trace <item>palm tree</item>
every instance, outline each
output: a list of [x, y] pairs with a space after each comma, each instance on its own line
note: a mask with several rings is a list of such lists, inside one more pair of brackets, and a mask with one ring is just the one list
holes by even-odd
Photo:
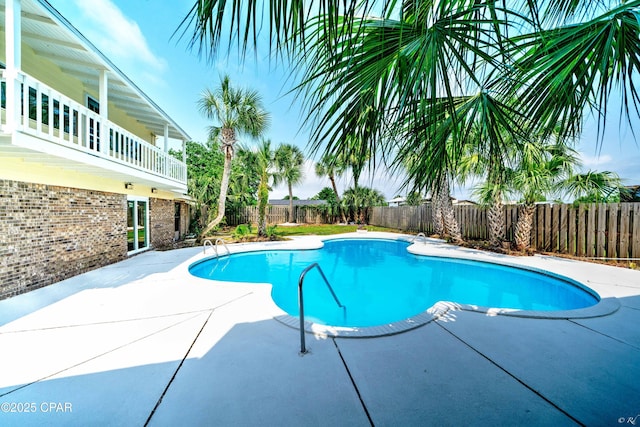
[[370, 208], [374, 206], [381, 206], [386, 204], [384, 196], [377, 190], [365, 187], [353, 187], [346, 190], [342, 201], [343, 205], [357, 223], [364, 224], [368, 221]]
[[221, 181], [217, 215], [204, 229], [200, 234], [204, 236], [221, 222], [225, 214], [225, 208], [231, 170], [231, 164], [234, 153], [234, 147], [237, 141], [237, 137], [244, 134], [256, 139], [265, 131], [269, 124], [270, 116], [263, 108], [260, 95], [255, 91], [236, 88], [231, 85], [229, 77], [224, 75], [220, 82], [220, 86], [213, 91], [206, 89], [198, 102], [199, 110], [209, 119], [214, 120], [218, 124], [210, 127], [210, 139], [219, 139], [225, 156], [224, 167]]
[[438, 181], [436, 181], [432, 187], [432, 202], [433, 210], [434, 232], [441, 235], [447, 235], [453, 241], [458, 243], [463, 241], [461, 231], [457, 220], [454, 215], [453, 205], [451, 201], [449, 179], [448, 174], [442, 173]]
[[622, 181], [618, 175], [612, 172], [608, 171], [599, 172], [590, 170], [584, 173], [570, 176], [566, 181], [565, 188], [568, 194], [573, 197], [583, 197], [591, 200], [597, 203], [607, 202], [612, 195], [625, 190], [623, 186]]
[[275, 153], [271, 148], [271, 144], [270, 140], [263, 140], [258, 148], [257, 155], [257, 161], [260, 173], [260, 183], [258, 189], [258, 210], [259, 214], [258, 225], [258, 236], [262, 237], [266, 237], [266, 208], [268, 203], [269, 191], [269, 183], [270, 179], [275, 178], [273, 167], [275, 162]]
[[432, 213], [433, 233], [442, 236], [449, 236], [454, 242], [462, 242], [462, 236], [460, 228], [454, 214], [450, 193], [450, 173], [446, 172], [443, 173], [433, 181], [430, 175], [424, 176], [420, 173], [423, 169], [423, 159], [415, 153], [403, 153], [401, 162], [396, 162], [403, 167], [405, 173], [412, 178], [413, 192], [420, 194], [416, 189], [423, 188], [429, 188], [431, 193], [431, 203]]
[[337, 156], [325, 154], [315, 165], [315, 172], [318, 177], [322, 177], [326, 176], [329, 178], [341, 216], [344, 223], [347, 223], [346, 217], [340, 206], [341, 200], [337, 188], [335, 180], [336, 176], [340, 176], [345, 171], [346, 167]]
[[[444, 118], [435, 117], [433, 124], [426, 124], [435, 128], [435, 137], [446, 140], [441, 144], [426, 145], [420, 153], [420, 157], [410, 175], [415, 180], [413, 175], [430, 177], [439, 168], [455, 170], [460, 180], [464, 181], [470, 175], [486, 177], [486, 181], [477, 193], [483, 203], [488, 206], [487, 218], [489, 229], [489, 239], [492, 246], [497, 247], [501, 245], [505, 235], [503, 196], [507, 188], [508, 176], [508, 165], [513, 155], [521, 150], [526, 125], [518, 111], [517, 98], [512, 99], [509, 103], [502, 102], [492, 91], [483, 88], [473, 96], [456, 98], [453, 111], [443, 110]], [[443, 166], [432, 163], [432, 158], [441, 155], [447, 160]], [[437, 154], [432, 151], [443, 149], [445, 153]], [[442, 177], [446, 172], [439, 172]]]
[[514, 242], [517, 250], [523, 251], [528, 249], [530, 245], [533, 216], [535, 209], [535, 202], [545, 200], [548, 195], [558, 190], [564, 186], [568, 177], [572, 174], [573, 168], [579, 166], [580, 162], [576, 152], [565, 144], [559, 142], [548, 144], [535, 140], [525, 142], [525, 148], [520, 152], [509, 184], [512, 190], [520, 194], [523, 205], [519, 212], [514, 232]]
[[278, 173], [274, 183], [276, 185], [280, 182], [286, 182], [288, 187], [289, 197], [289, 214], [288, 222], [295, 222], [295, 217], [293, 214], [293, 196], [292, 187], [304, 181], [304, 156], [301, 150], [296, 146], [289, 144], [282, 144], [275, 150], [275, 166]]
[[260, 179], [260, 173], [257, 156], [255, 152], [239, 144], [233, 161], [227, 201], [226, 212], [231, 204], [234, 208], [238, 208], [249, 205], [255, 205], [257, 202], [256, 197]]
[[[521, 112], [510, 117], [501, 113], [491, 126], [481, 129], [482, 141], [492, 153], [490, 175], [495, 220], [499, 221], [498, 208], [504, 183], [502, 163], [504, 147], [495, 147], [500, 141], [517, 142], [519, 138], [511, 138], [526, 125], [530, 134], [551, 135], [556, 123], [562, 140], [579, 136], [585, 114], [591, 111], [599, 120], [600, 141], [609, 114], [608, 103], [611, 96], [617, 95], [622, 99], [620, 112], [634, 128], [630, 118], [639, 114], [640, 94], [635, 84], [640, 66], [640, 42], [639, 1], [615, 2], [523, 0], [510, 2], [478, 2], [474, 0], [417, 1], [393, 2], [373, 0], [309, 2], [272, 2], [266, 21], [275, 51], [288, 54], [303, 69], [303, 79], [298, 87], [308, 112], [308, 124], [312, 125], [311, 146], [333, 154], [353, 150], [353, 142], [344, 137], [358, 128], [364, 99], [367, 107], [367, 134], [374, 137], [358, 139], [359, 153], [382, 154], [397, 159], [407, 152], [420, 152], [423, 162], [418, 173], [428, 182], [437, 182], [440, 175], [456, 168], [459, 156], [470, 142], [465, 136], [465, 124], [476, 122], [471, 116], [460, 124], [454, 99], [473, 93], [485, 93], [489, 102], [482, 110], [490, 117], [494, 108]], [[205, 0], [197, 0], [182, 26], [195, 25], [191, 44], [215, 55], [222, 37], [223, 22], [230, 25], [229, 40], [243, 33], [239, 41], [244, 49], [253, 41], [255, 47], [261, 14], [255, 1], [242, 10], [240, 0], [223, 3]], [[424, 130], [408, 138], [383, 138], [384, 134], [403, 135], [393, 124], [404, 127], [407, 121]], [[439, 130], [442, 120], [449, 120], [451, 143]], [[434, 115], [434, 105], [440, 102], [447, 114], [443, 116]]]

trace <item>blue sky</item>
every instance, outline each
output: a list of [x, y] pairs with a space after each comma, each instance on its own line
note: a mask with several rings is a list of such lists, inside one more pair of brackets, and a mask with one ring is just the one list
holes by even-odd
[[[171, 36], [193, 5], [194, 0], [155, 1], [148, 0], [48, 0], [51, 4], [182, 127], [196, 141], [205, 142], [209, 123], [197, 110], [196, 103], [204, 89], [215, 87], [221, 74], [228, 74], [234, 84], [258, 90], [262, 96], [266, 107], [272, 113], [272, 123], [267, 135], [273, 144], [292, 143], [306, 149], [307, 133], [299, 130], [302, 119], [292, 96], [286, 94], [288, 71], [282, 67], [277, 67], [263, 55], [254, 60], [251, 55], [242, 66], [235, 57], [221, 58], [210, 64], [198, 56], [197, 50], [188, 51], [188, 36], [182, 40]], [[609, 170], [618, 173], [627, 185], [640, 184], [640, 147], [626, 125], [610, 120], [601, 150], [597, 152], [595, 124], [588, 123], [578, 149], [581, 153], [585, 169]], [[375, 176], [361, 177], [361, 184], [371, 186], [379, 190], [389, 199], [397, 194], [400, 182], [378, 171]], [[312, 160], [306, 163], [306, 182], [293, 190], [299, 198], [311, 197], [330, 182], [314, 176]], [[469, 198], [468, 189], [455, 187], [452, 195], [461, 198]], [[281, 198], [287, 193], [285, 187], [277, 187], [270, 194], [271, 198]], [[350, 185], [349, 177], [344, 177], [338, 182], [341, 191]], [[616, 116], [618, 106], [612, 106], [612, 117]], [[640, 133], [640, 126], [635, 127]]]

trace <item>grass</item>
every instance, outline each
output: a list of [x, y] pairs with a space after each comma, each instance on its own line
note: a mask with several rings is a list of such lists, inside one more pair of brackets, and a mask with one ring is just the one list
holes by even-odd
[[[354, 225], [315, 224], [303, 224], [305, 225], [278, 227], [277, 230], [279, 235], [284, 237], [289, 236], [312, 235], [327, 235], [349, 233], [357, 231], [358, 226]], [[371, 231], [401, 232], [398, 230], [374, 226], [365, 226], [365, 230]]]
[[[358, 226], [354, 225], [317, 224], [316, 224], [303, 224], [295, 226], [277, 226], [276, 233], [280, 240], [292, 236], [315, 235], [326, 235], [350, 233], [357, 231]], [[225, 227], [225, 229], [219, 231], [209, 238], [211, 239], [219, 237], [228, 242], [233, 242], [240, 241], [233, 238], [233, 233], [236, 227]], [[401, 230], [375, 226], [365, 226], [364, 229], [368, 231], [380, 231], [401, 233]], [[255, 241], [257, 238], [257, 227], [254, 223], [252, 226], [252, 233], [246, 236], [242, 241]]]

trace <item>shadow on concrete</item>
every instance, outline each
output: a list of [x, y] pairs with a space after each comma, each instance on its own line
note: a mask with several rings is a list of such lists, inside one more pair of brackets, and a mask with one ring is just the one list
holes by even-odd
[[[149, 425], [338, 425], [363, 426], [370, 425], [333, 341], [313, 341], [313, 354], [302, 357], [298, 355], [298, 333], [271, 320], [237, 324], [221, 337], [217, 338], [213, 319], [200, 334], [192, 347], [184, 346], [185, 359], [123, 368], [105, 369], [97, 358], [71, 368], [54, 378], [0, 389], [0, 402], [18, 403], [35, 402], [36, 408], [32, 413], [0, 411], [0, 426], [76, 425], [144, 425], [149, 418]], [[104, 356], [113, 360], [117, 354]], [[91, 370], [79, 375], [74, 372]]]
[[201, 248], [187, 248], [173, 251], [149, 251], [129, 258], [123, 261], [93, 270], [41, 288], [0, 301], [0, 327], [24, 316], [85, 290], [94, 289], [115, 288], [141, 280], [153, 274], [167, 273], [199, 252]]

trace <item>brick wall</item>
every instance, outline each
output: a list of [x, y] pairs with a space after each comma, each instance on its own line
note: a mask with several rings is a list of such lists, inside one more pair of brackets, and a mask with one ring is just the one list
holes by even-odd
[[150, 243], [153, 248], [162, 248], [170, 246], [174, 239], [174, 200], [168, 200], [151, 198], [149, 201], [149, 220], [151, 227]]
[[[175, 200], [152, 199], [149, 202], [149, 219], [151, 226], [151, 246], [154, 248], [167, 248], [172, 245], [176, 236], [175, 231]], [[180, 215], [179, 234], [178, 238], [183, 238], [188, 231], [189, 219], [189, 206], [184, 202], [178, 202], [180, 205]]]
[[0, 299], [33, 290], [98, 267], [124, 259], [127, 254], [126, 195], [10, 181], [0, 179]]
[[189, 232], [190, 218], [190, 211], [188, 203], [181, 202], [180, 219], [180, 234], [182, 238]]

